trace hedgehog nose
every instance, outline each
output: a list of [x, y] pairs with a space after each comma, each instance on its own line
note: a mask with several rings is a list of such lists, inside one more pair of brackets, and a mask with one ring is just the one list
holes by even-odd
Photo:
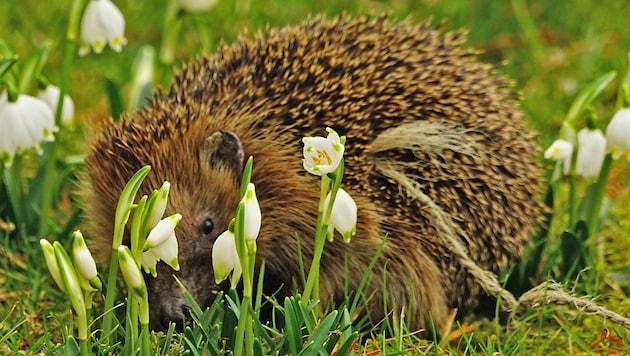
[[167, 330], [172, 322], [175, 326], [175, 331], [182, 332], [185, 326], [192, 326], [191, 310], [190, 306], [184, 301], [177, 301], [176, 304], [170, 307], [162, 307], [160, 319], [160, 323], [162, 327]]

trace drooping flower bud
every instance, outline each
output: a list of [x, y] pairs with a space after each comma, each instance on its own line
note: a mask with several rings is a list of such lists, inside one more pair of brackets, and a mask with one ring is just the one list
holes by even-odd
[[[357, 207], [355, 202], [346, 191], [340, 188], [337, 193], [334, 201], [328, 225], [328, 235], [329, 239], [332, 239], [333, 229], [337, 230], [343, 237], [344, 241], [349, 242], [352, 236], [356, 235], [357, 213]], [[329, 205], [331, 194], [329, 193], [326, 198], [324, 205], [325, 208], [324, 213], [325, 215]]]
[[249, 183], [245, 195], [242, 200], [244, 207], [244, 237], [248, 240], [255, 240], [258, 236], [260, 230], [261, 224], [261, 212], [260, 207], [258, 201], [256, 197], [255, 189], [255, 185], [253, 183]]
[[234, 233], [228, 230], [218, 236], [213, 246], [212, 253], [212, 260], [215, 280], [217, 284], [226, 279], [231, 273], [231, 287], [235, 288], [242, 273], [242, 269], [240, 263], [235, 243]]

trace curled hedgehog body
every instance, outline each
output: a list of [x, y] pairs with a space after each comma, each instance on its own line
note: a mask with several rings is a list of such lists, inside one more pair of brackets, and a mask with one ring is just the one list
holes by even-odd
[[384, 317], [383, 303], [395, 309], [404, 307], [412, 328], [427, 328], [431, 319], [440, 326], [451, 308], [468, 304], [480, 290], [442, 240], [431, 219], [430, 207], [417, 198], [421, 193], [451, 217], [470, 256], [481, 267], [495, 272], [521, 253], [529, 235], [539, 223], [539, 168], [534, 159], [536, 150], [508, 82], [497, 75], [493, 67], [476, 61], [474, 51], [463, 49], [461, 33], [440, 33], [426, 24], [393, 23], [386, 18], [371, 19], [342, 17], [331, 20], [315, 18], [295, 26], [270, 30], [253, 38], [240, 37], [235, 43], [185, 66], [175, 77], [171, 87], [156, 94], [150, 105], [110, 125], [92, 141], [86, 163], [86, 214], [100, 250], [110, 252], [116, 201], [125, 183], [141, 165], [152, 165], [152, 171], [143, 185], [144, 193], [166, 180], [172, 182], [167, 213], [179, 212], [184, 216], [176, 231], [180, 248], [180, 272], [175, 272], [160, 262], [157, 279], [147, 275], [153, 323], [181, 321], [188, 309], [172, 274], [177, 276], [201, 305], [210, 305], [217, 290], [227, 288], [214, 282], [210, 252], [215, 238], [226, 230], [238, 203], [244, 157], [254, 156], [253, 177], [264, 220], [258, 240], [257, 264], [265, 260], [265, 290], [288, 294], [299, 277], [297, 236], [307, 268], [313, 253], [319, 179], [302, 169], [302, 136], [323, 136], [328, 125], [347, 137], [343, 188], [353, 197], [358, 207], [358, 232], [349, 244], [338, 238], [326, 244], [321, 263], [320, 295], [323, 304], [344, 299], [344, 277], [352, 290], [356, 288], [384, 238], [388, 236], [367, 287], [367, 310], [376, 322]]

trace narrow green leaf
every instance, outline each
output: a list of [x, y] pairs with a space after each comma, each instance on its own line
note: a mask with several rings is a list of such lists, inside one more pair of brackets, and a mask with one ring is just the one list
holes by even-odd
[[18, 88], [20, 93], [28, 93], [32, 90], [36, 80], [40, 75], [43, 68], [47, 60], [51, 45], [51, 41], [47, 41], [33, 52], [22, 64], [22, 68], [19, 79]]
[[300, 314], [296, 311], [296, 304], [301, 306], [301, 304], [292, 297], [286, 297], [284, 302], [285, 330], [285, 337], [288, 342], [289, 350], [289, 354], [296, 355], [300, 353], [302, 342], [302, 332], [301, 330], [303, 323], [300, 322], [299, 317]]
[[331, 332], [331, 329], [334, 323], [337, 316], [337, 311], [335, 310], [330, 313], [323, 319], [321, 321], [307, 342], [308, 346], [299, 354], [304, 355], [314, 355], [318, 354], [323, 347], [325, 341]]
[[586, 108], [590, 105], [594, 98], [596, 98], [617, 75], [616, 71], [610, 71], [594, 81], [579, 94], [572, 104], [567, 114], [566, 121], [574, 127], [579, 117]]
[[11, 57], [7, 58], [4, 58], [0, 59], [0, 83], [1, 83], [4, 76], [12, 67], [16, 62], [17, 61], [17, 57]]
[[105, 85], [106, 91], [108, 95], [110, 107], [111, 115], [114, 121], [118, 121], [123, 113], [124, 109], [123, 103], [119, 87], [113, 80], [109, 78], [105, 80]]

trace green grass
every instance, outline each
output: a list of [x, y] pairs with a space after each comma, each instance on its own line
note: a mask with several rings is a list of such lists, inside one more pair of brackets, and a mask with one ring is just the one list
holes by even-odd
[[[208, 24], [210, 36], [206, 43], [209, 52], [222, 40], [229, 43], [245, 30], [252, 34], [268, 25], [275, 27], [298, 22], [310, 15], [323, 13], [331, 17], [343, 12], [354, 14], [379, 14], [386, 10], [396, 19], [410, 17], [415, 23], [430, 18], [445, 30], [464, 30], [468, 32], [468, 44], [481, 50], [480, 58], [499, 67], [498, 71], [513, 79], [522, 99], [522, 108], [530, 118], [530, 126], [539, 132], [538, 142], [544, 148], [555, 138], [566, 113], [578, 91], [609, 70], [625, 73], [630, 46], [630, 32], [627, 28], [627, 1], [554, 1], [449, 1], [415, 0], [401, 1], [295, 0], [288, 4], [284, 1], [248, 1], [220, 0], [219, 5], [206, 15], [190, 19]], [[370, 354], [456, 353], [461, 354], [561, 354], [619, 350], [629, 353], [630, 334], [622, 328], [567, 307], [545, 306], [539, 309], [523, 311], [507, 328], [504, 315], [486, 317], [462, 311], [460, 317], [475, 328], [453, 326], [450, 331], [461, 330], [462, 336], [451, 341], [423, 340], [402, 330], [388, 336], [380, 327], [360, 334], [356, 348]], [[109, 115], [104, 81], [109, 78], [127, 92], [132, 61], [142, 46], [149, 44], [157, 48], [161, 41], [164, 0], [115, 1], [127, 18], [126, 36], [129, 42], [120, 54], [107, 49], [104, 53], [75, 59], [71, 75], [71, 94], [75, 102], [79, 127], [62, 131], [60, 139], [65, 170], [73, 173], [60, 179], [61, 188], [55, 204], [55, 217], [50, 238], [67, 242], [68, 222], [76, 208], [74, 159], [83, 154], [85, 140], [82, 129], [100, 117]], [[74, 326], [69, 303], [51, 279], [43, 262], [37, 236], [18, 238], [0, 229], [0, 353], [36, 353], [53, 349]], [[573, 285], [579, 294], [588, 293], [598, 302], [623, 315], [630, 315], [630, 217], [627, 203], [630, 198], [630, 165], [618, 162], [614, 167], [608, 192], [612, 197], [601, 235], [588, 241], [593, 247], [589, 267]], [[54, 83], [60, 82], [65, 28], [71, 2], [43, 2], [39, 0], [3, 0], [0, 5], [0, 36], [23, 58], [48, 39], [53, 42], [44, 74]], [[201, 348], [216, 331], [210, 327], [225, 310], [225, 304], [208, 311], [200, 327], [182, 334], [154, 334], [155, 341], [166, 354], [177, 354], [177, 349], [166, 342], [169, 335], [176, 344]], [[202, 41], [192, 23], [184, 23], [184, 34], [176, 55], [177, 66], [201, 52]], [[602, 130], [614, 111], [616, 90], [621, 74], [595, 102], [594, 111], [601, 121]], [[594, 344], [604, 329], [619, 337], [622, 346], [618, 346], [613, 336]], [[275, 345], [278, 336], [268, 331], [267, 345]], [[564, 228], [559, 218], [552, 228], [556, 233]], [[0, 201], [0, 212], [5, 210], [8, 202]]]

